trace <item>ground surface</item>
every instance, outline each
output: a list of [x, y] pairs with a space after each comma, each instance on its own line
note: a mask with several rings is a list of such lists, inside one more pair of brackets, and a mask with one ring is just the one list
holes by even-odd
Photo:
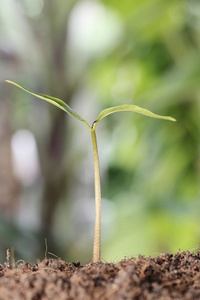
[[140, 256], [136, 259], [125, 259], [116, 264], [106, 263], [98, 263], [81, 266], [79, 262], [71, 264], [58, 259], [46, 259], [34, 266], [24, 262], [19, 263], [14, 268], [10, 265], [8, 252], [7, 258], [7, 262], [0, 266], [0, 300], [4, 299], [27, 300], [31, 299], [36, 300], [41, 299], [45, 300], [50, 299], [74, 299], [78, 300], [109, 299], [136, 299], [140, 300], [145, 299], [165, 300], [172, 299], [200, 299], [200, 252], [193, 254], [189, 252], [179, 252], [176, 254], [164, 254], [154, 258], [147, 258]]

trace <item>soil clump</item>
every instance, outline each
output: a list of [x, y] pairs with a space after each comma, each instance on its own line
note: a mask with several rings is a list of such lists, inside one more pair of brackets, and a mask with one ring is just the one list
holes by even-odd
[[154, 258], [141, 256], [137, 258], [125, 259], [117, 263], [105, 263], [101, 262], [82, 265], [78, 262], [70, 264], [59, 259], [45, 259], [40, 263], [33, 265], [24, 262], [20, 262], [14, 266], [10, 264], [8, 259], [3, 265], [0, 265], [0, 300], [8, 299], [23, 300], [37, 300], [41, 299], [46, 300], [50, 299], [73, 300], [90, 300], [99, 299], [104, 300], [129, 299], [147, 300], [190, 299], [200, 299], [200, 251], [195, 254], [188, 251], [174, 254], [165, 253]]

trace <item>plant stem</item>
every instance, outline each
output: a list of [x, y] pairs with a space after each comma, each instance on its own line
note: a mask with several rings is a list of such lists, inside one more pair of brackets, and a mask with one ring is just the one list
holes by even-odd
[[94, 237], [93, 256], [93, 262], [97, 262], [100, 261], [101, 245], [101, 195], [100, 176], [99, 161], [97, 143], [95, 130], [93, 127], [91, 130], [92, 141], [93, 147], [94, 165], [94, 169], [95, 189], [95, 226]]

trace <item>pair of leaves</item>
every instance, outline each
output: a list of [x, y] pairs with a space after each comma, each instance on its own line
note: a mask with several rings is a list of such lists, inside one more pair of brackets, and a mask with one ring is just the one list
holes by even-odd
[[38, 93], [35, 93], [30, 91], [16, 83], [9, 80], [5, 80], [9, 83], [14, 85], [30, 94], [48, 102], [56, 106], [62, 110], [63, 110], [72, 117], [77, 119], [83, 122], [90, 130], [95, 129], [98, 122], [107, 116], [113, 113], [118, 112], [124, 111], [129, 112], [133, 112], [141, 114], [152, 118], [161, 119], [172, 121], [176, 121], [177, 120], [169, 116], [162, 116], [154, 113], [146, 109], [140, 107], [136, 105], [128, 104], [120, 105], [109, 108], [106, 109], [101, 112], [95, 122], [94, 122], [92, 127], [77, 113], [73, 110], [63, 101], [57, 98]]

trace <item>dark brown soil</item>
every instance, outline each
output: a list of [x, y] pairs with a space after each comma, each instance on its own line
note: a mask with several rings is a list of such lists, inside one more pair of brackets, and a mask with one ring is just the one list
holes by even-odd
[[99, 262], [82, 266], [79, 262], [71, 264], [58, 259], [46, 259], [34, 266], [24, 262], [19, 263], [14, 267], [10, 266], [9, 259], [0, 268], [0, 299], [30, 300], [49, 299], [74, 299], [78, 300], [103, 299], [159, 299], [163, 300], [172, 299], [200, 299], [200, 251], [196, 254], [192, 254], [189, 252], [179, 252], [176, 254], [162, 254], [155, 258], [139, 256], [139, 258], [125, 259], [116, 264]]

